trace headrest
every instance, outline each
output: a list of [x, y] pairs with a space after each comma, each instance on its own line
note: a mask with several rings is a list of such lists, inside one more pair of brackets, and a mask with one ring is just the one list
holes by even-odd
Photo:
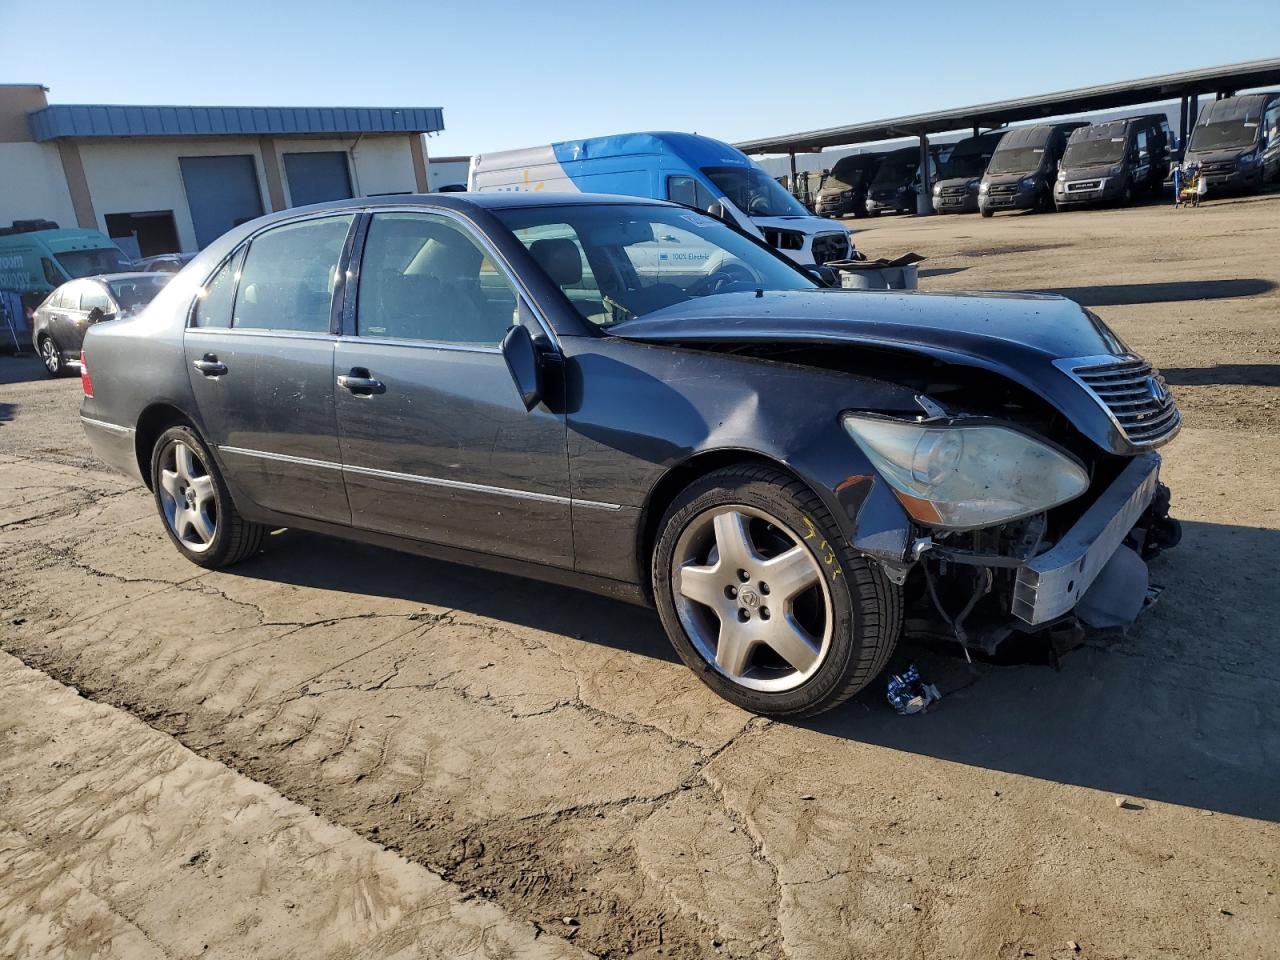
[[576, 284], [582, 280], [582, 261], [578, 245], [570, 238], [545, 238], [534, 241], [529, 248], [530, 254], [558, 286], [562, 287]]

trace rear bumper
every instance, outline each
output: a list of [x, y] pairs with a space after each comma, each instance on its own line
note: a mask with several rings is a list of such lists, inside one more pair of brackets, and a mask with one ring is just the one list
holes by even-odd
[[139, 469], [135, 445], [135, 432], [133, 428], [125, 427], [81, 415], [81, 421], [90, 446], [97, 457], [112, 468], [141, 482], [145, 482]]
[[1136, 457], [1072, 528], [1054, 547], [1024, 564], [1018, 571], [1013, 595], [1012, 614], [1030, 625], [1046, 623], [1071, 611], [1152, 503], [1159, 485], [1160, 455], [1150, 452]]

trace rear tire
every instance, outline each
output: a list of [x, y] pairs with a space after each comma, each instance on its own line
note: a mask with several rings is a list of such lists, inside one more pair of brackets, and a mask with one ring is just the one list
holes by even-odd
[[185, 425], [176, 425], [164, 431], [154, 445], [151, 458], [151, 478], [154, 499], [167, 534], [178, 549], [191, 562], [211, 569], [229, 566], [252, 556], [260, 550], [265, 530], [263, 526], [243, 519], [234, 505], [229, 491], [207, 446], [195, 430]]
[[776, 468], [762, 465], [740, 465], [720, 469], [693, 483], [674, 500], [663, 518], [652, 560], [653, 591], [662, 623], [681, 659], [719, 696], [751, 712], [778, 718], [800, 718], [831, 710], [867, 686], [885, 666], [898, 640], [902, 613], [902, 594], [877, 565], [854, 553], [840, 533], [824, 504], [805, 484]]

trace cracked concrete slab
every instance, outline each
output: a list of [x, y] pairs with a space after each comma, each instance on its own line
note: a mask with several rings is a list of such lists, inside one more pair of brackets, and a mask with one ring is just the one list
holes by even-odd
[[156, 957], [512, 957], [570, 958], [587, 956], [562, 939], [511, 919], [492, 903], [470, 899], [454, 885], [212, 761], [205, 760], [123, 711], [87, 700], [5, 653], [0, 656], [0, 877], [0, 954], [22, 960], [53, 956], [135, 959]]

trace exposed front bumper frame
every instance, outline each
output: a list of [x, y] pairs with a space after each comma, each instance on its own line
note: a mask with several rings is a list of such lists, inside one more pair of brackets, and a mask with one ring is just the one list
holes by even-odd
[[1011, 613], [1028, 624], [1037, 625], [1050, 621], [1072, 610], [1152, 502], [1159, 485], [1160, 456], [1152, 451], [1136, 457], [1060, 541], [1048, 551], [1026, 562], [1017, 572]]

